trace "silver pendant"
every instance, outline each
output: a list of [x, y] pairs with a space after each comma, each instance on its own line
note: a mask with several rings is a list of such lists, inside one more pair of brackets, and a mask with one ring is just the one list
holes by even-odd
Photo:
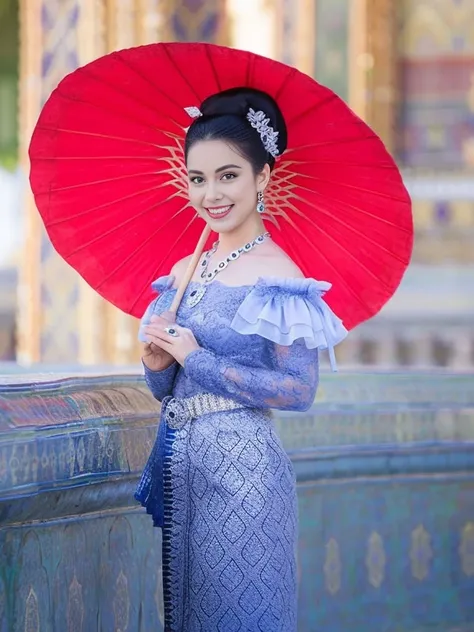
[[185, 304], [189, 307], [193, 307], [199, 303], [203, 297], [206, 292], [206, 288], [203, 284], [199, 284], [198, 286], [191, 290]]

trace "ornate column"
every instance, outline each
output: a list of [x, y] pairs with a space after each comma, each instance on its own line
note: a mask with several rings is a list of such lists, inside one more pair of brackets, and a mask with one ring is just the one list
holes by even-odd
[[[42, 105], [62, 78], [77, 67], [112, 50], [163, 40], [193, 40], [229, 43], [224, 0], [20, 0], [21, 20], [20, 138], [22, 163], [26, 174], [29, 169], [27, 151], [32, 131]], [[139, 349], [136, 341], [137, 321], [123, 314], [96, 295], [74, 271], [66, 265], [53, 249], [45, 232], [28, 188], [25, 198], [26, 218], [26, 243], [20, 271], [18, 325], [18, 358], [21, 363], [41, 362], [59, 364], [130, 363], [138, 359]]]
[[[48, 363], [130, 363], [138, 357], [138, 346], [136, 342], [137, 321], [124, 315], [96, 295], [75, 272], [65, 264], [53, 249], [45, 232], [28, 187], [25, 194], [26, 243], [20, 269], [18, 324], [18, 360], [23, 363], [43, 362]], [[77, 67], [112, 50], [161, 40], [162, 9], [160, 0], [20, 0], [21, 23], [20, 132], [21, 160], [26, 174], [29, 169], [27, 151], [32, 131], [42, 105], [62, 78]]]
[[[28, 188], [25, 196], [26, 214], [26, 243], [20, 271], [19, 292], [19, 324], [18, 357], [21, 362], [75, 363], [78, 359], [78, 314], [79, 278], [57, 255], [46, 235]], [[29, 140], [41, 106], [62, 77], [82, 63], [79, 50], [81, 13], [79, 0], [20, 0], [21, 73], [20, 78], [20, 141], [21, 161], [26, 174], [29, 169], [27, 154]]]
[[316, 8], [317, 0], [266, 0], [265, 4], [273, 9], [276, 23], [275, 36], [275, 58], [296, 68], [314, 77], [315, 67], [316, 18]]
[[389, 150], [393, 152], [396, 121], [397, 77], [397, 4], [392, 0], [351, 0], [349, 7], [351, 13], [349, 23], [349, 103], [359, 116], [372, 126], [385, 142]]

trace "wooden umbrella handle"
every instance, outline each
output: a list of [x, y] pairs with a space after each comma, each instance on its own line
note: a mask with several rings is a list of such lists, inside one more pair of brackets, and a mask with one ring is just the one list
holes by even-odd
[[206, 225], [201, 235], [191, 259], [186, 270], [186, 271], [181, 280], [169, 311], [176, 314], [187, 287], [193, 275], [211, 231], [208, 225]]

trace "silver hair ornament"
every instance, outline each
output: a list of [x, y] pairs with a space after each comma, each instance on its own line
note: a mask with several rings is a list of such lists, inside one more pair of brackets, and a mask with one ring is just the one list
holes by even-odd
[[184, 109], [188, 115], [192, 118], [198, 118], [203, 115], [202, 114], [202, 113], [198, 107], [194, 106], [189, 106], [191, 107], [185, 107]]
[[270, 120], [262, 110], [256, 111], [250, 108], [246, 117], [252, 127], [256, 129], [260, 136], [265, 149], [270, 154], [274, 157], [279, 156], [279, 151], [277, 142], [279, 134], [279, 132], [275, 131], [272, 126], [269, 125]]
[[[270, 120], [262, 110], [256, 111], [254, 109], [250, 108], [246, 116], [252, 127], [256, 129], [260, 136], [263, 145], [266, 151], [274, 157], [278, 156], [280, 154], [277, 143], [279, 134], [270, 124]], [[192, 106], [183, 108], [191, 118], [198, 118], [203, 115], [199, 108], [195, 106]]]

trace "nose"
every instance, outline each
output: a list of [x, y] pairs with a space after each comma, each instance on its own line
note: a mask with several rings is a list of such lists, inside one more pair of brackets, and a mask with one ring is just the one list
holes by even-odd
[[221, 200], [223, 196], [218, 187], [216, 183], [210, 181], [207, 185], [205, 193], [204, 200], [205, 205], [210, 205]]

